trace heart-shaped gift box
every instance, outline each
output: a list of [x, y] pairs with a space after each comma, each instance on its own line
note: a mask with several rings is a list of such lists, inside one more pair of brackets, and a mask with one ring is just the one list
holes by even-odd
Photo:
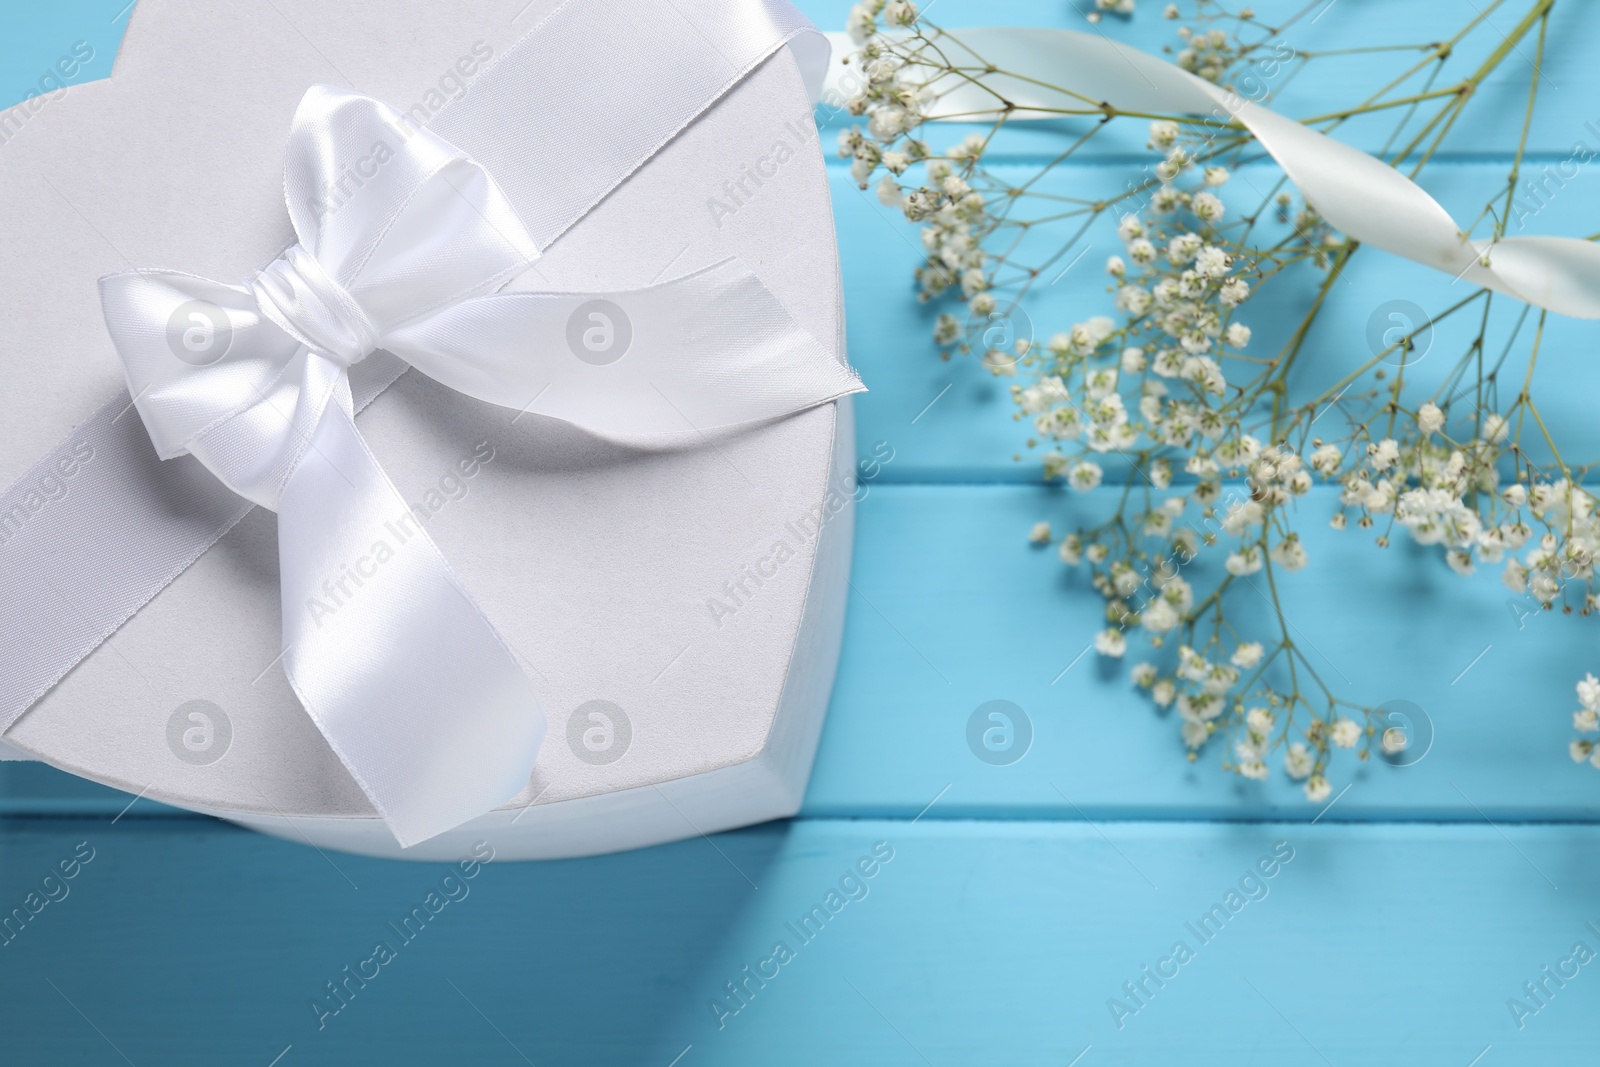
[[[549, 725], [527, 787], [493, 812], [403, 851], [294, 695], [281, 670], [279, 575], [273, 514], [257, 507], [37, 700], [3, 736], [15, 750], [95, 781], [321, 847], [411, 858], [455, 857], [486, 837], [502, 857], [547, 858], [635, 847], [793, 814], [800, 804], [832, 684], [842, 627], [857, 480], [848, 398], [756, 425], [658, 448], [603, 439], [556, 419], [481, 403], [410, 371], [361, 411], [358, 426], [416, 516], [526, 671]], [[343, 84], [425, 122], [445, 109], [561, 4], [504, 0], [464, 6], [393, 0], [227, 6], [139, 0], [111, 78], [44, 100], [5, 149], [0, 215], [10, 254], [0, 261], [0, 288], [9, 295], [0, 368], [14, 415], [0, 425], [0, 482], [23, 507], [7, 521], [33, 524], [76, 485], [65, 473], [43, 488], [24, 485], [31, 467], [126, 389], [102, 314], [96, 279], [134, 266], [171, 265], [221, 280], [247, 278], [292, 241], [283, 209], [283, 136], [308, 85]], [[757, 64], [546, 249], [525, 288], [602, 292], [641, 287], [737, 257], [806, 331], [842, 359], [841, 290], [829, 199], [806, 79], [792, 42]], [[617, 31], [591, 2], [591, 78], [627, 63], [640, 26]], [[629, 19], [698, 17], [700, 4], [636, 6]], [[537, 161], [560, 179], [562, 145], [538, 145]], [[79, 610], [66, 599], [30, 606], [42, 619]]]

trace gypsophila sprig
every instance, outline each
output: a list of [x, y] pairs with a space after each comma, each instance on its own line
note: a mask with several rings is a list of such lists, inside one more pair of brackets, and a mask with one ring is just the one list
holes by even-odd
[[[1059, 115], [1088, 119], [1088, 129], [1040, 171], [1060, 166], [1113, 122], [1141, 122], [1149, 159], [1116, 195], [1092, 199], [1054, 194], [1037, 178], [991, 172], [984, 157], [1016, 108], [997, 87], [1005, 73], [973, 59], [959, 37], [920, 18], [913, 4], [866, 0], [848, 20], [864, 87], [846, 106], [864, 121], [839, 136], [854, 180], [919, 228], [924, 259], [914, 274], [919, 300], [949, 305], [936, 319], [932, 339], [943, 357], [972, 355], [1009, 381], [1017, 418], [1029, 422], [1044, 478], [1086, 495], [1119, 484], [1119, 506], [1105, 522], [1057, 534], [1043, 521], [1026, 533], [1033, 543], [1054, 543], [1064, 565], [1083, 570], [1104, 603], [1105, 626], [1091, 640], [1100, 656], [1132, 659], [1130, 678], [1158, 708], [1174, 708], [1188, 755], [1219, 744], [1224, 767], [1250, 780], [1283, 772], [1316, 804], [1332, 795], [1337, 753], [1396, 755], [1406, 743], [1402, 731], [1379, 732], [1376, 711], [1332, 691], [1282, 613], [1279, 580], [1316, 563], [1298, 531], [1318, 480], [1338, 488], [1332, 527], [1367, 532], [1382, 549], [1399, 530], [1461, 574], [1496, 565], [1510, 590], [1542, 608], [1587, 615], [1596, 607], [1600, 508], [1549, 436], [1529, 388], [1545, 321], [1537, 313], [1522, 387], [1502, 403], [1500, 368], [1482, 359], [1493, 293], [1480, 289], [1432, 316], [1426, 327], [1466, 311], [1486, 323], [1434, 395], [1414, 398], [1405, 387], [1419, 323], [1334, 386], [1303, 404], [1289, 401], [1288, 379], [1330, 287], [1357, 251], [1280, 180], [1264, 191], [1249, 183], [1228, 207], [1223, 195], [1241, 167], [1266, 158], [1231, 114], [1129, 118], [1094, 100]], [[1311, 4], [1280, 26], [1206, 0], [1161, 8], [1176, 23], [1175, 64], [1246, 99], [1259, 101], [1320, 56], [1287, 47], [1282, 31], [1323, 4]], [[1350, 106], [1304, 121], [1326, 132], [1355, 116], [1408, 104], [1396, 132], [1394, 158], [1429, 157], [1498, 61], [1486, 63], [1446, 89], [1434, 84], [1461, 39], [1482, 27], [1475, 18], [1453, 37], [1414, 46], [1411, 65], [1375, 94], [1353, 92]], [[1114, 219], [1119, 248], [1104, 260], [1104, 302], [1043, 341], [980, 329], [1065, 265], [1093, 223]], [[1313, 282], [1315, 300], [1289, 341], [1276, 353], [1252, 348], [1251, 298], [1284, 272]], [[992, 126], [936, 153], [924, 133], [927, 117], [949, 79], [981, 86], [993, 96]], [[1525, 41], [1538, 71], [1551, 0], [1528, 0], [1498, 57]], [[1579, 686], [1578, 734], [1600, 734], [1600, 683], [1590, 674]], [[1481, 217], [1500, 238], [1514, 209], [1515, 170]], [[1600, 767], [1600, 738], [1578, 737], [1570, 755]], [[1134, 15], [1133, 2], [1098, 0], [1087, 17]], [[1023, 239], [1044, 230], [1061, 237], [1041, 259]], [[1437, 110], [1407, 141], [1407, 120]], [[1524, 442], [1556, 458], [1538, 467]], [[1264, 626], [1257, 620], [1263, 600], [1274, 608]], [[1403, 47], [1372, 51], [1405, 58]]]

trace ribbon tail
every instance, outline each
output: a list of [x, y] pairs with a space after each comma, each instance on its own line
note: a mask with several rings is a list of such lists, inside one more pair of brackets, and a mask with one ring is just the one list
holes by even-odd
[[349, 411], [347, 394], [328, 405], [301, 460], [284, 487], [278, 506], [285, 673], [305, 709], [403, 847], [415, 845], [506, 803], [527, 785], [545, 730], [545, 715], [512, 652], [477, 607], [359, 435]]
[[385, 344], [405, 361], [451, 389], [490, 403], [571, 422], [593, 433], [620, 440], [699, 439], [704, 434], [792, 414], [865, 390], [856, 372], [834, 353], [838, 341], [823, 342], [801, 326], [749, 268], [731, 257], [691, 274], [640, 289], [602, 293], [505, 292], [461, 302], [390, 334]]
[[[1560, 314], [1587, 319], [1600, 318], [1600, 248], [1590, 241], [1563, 237], [1508, 237], [1492, 243], [1469, 241], [1441, 204], [1403, 174], [1371, 155], [1196, 77], [1162, 59], [1096, 35], [1066, 29], [966, 28], [933, 38], [950, 64], [976, 63], [993, 71], [980, 81], [912, 63], [911, 70], [938, 96], [925, 116], [933, 121], [975, 122], [1004, 115], [1006, 122], [1055, 119], [1101, 106], [1132, 113], [1188, 113], [1208, 116], [1219, 128], [1238, 121], [1257, 139], [1328, 223], [1349, 238]], [[829, 66], [828, 98], [847, 98], [861, 88], [859, 64]], [[837, 51], [847, 55], [859, 49], [842, 34], [827, 35]]]

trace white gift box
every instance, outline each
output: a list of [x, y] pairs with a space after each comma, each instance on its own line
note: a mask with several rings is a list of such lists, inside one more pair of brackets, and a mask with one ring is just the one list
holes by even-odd
[[[316, 846], [416, 859], [455, 858], [484, 838], [505, 858], [569, 857], [647, 845], [790, 815], [799, 808], [831, 688], [842, 629], [856, 485], [849, 400], [680, 447], [649, 449], [600, 440], [566, 423], [478, 402], [408, 372], [360, 414], [357, 424], [415, 514], [527, 671], [550, 724], [528, 787], [503, 808], [403, 851], [296, 699], [281, 671], [278, 566], [273, 515], [256, 508], [34, 704], [3, 736], [19, 752], [101, 783]], [[301, 96], [312, 83], [344, 84], [423, 120], [439, 111], [556, 5], [503, 0], [464, 5], [398, 0], [221, 5], [139, 0], [110, 80], [76, 87], [40, 108], [5, 146], [0, 179], [0, 292], [7, 294], [0, 367], [11, 414], [0, 423], [0, 485], [12, 485], [126, 386], [103, 320], [96, 279], [134, 266], [163, 265], [235, 282], [272, 260], [291, 238], [283, 207], [283, 140]], [[842, 352], [841, 288], [822, 156], [800, 66], [787, 48], [763, 62], [548, 249], [537, 263], [539, 289], [595, 292], [640, 287], [738, 256], [812, 336]], [[26, 523], [76, 486], [65, 468], [0, 523]]]

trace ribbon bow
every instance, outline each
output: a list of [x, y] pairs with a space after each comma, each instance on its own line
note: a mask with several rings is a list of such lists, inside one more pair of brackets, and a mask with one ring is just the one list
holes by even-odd
[[[536, 262], [541, 252], [491, 175], [463, 152], [378, 101], [329, 87], [313, 87], [300, 102], [289, 137], [285, 186], [296, 243], [242, 287], [169, 271], [138, 270], [102, 279], [103, 310], [139, 412], [161, 459], [192, 454], [233, 491], [278, 513], [285, 673], [299, 700], [403, 847], [423, 841], [510, 800], [528, 781], [546, 725], [535, 693], [509, 650], [420, 525], [406, 525], [404, 542], [373, 551], [382, 531], [410, 510], [356, 430], [348, 371], [367, 357], [401, 360], [451, 388], [490, 403], [550, 415], [614, 437], [694, 433], [789, 414], [862, 390], [856, 374], [796, 323], [750, 271], [733, 260], [650, 288], [609, 295], [498, 291]], [[341, 591], [337, 611], [327, 611], [329, 586]], [[377, 556], [361, 574], [349, 562]]]

